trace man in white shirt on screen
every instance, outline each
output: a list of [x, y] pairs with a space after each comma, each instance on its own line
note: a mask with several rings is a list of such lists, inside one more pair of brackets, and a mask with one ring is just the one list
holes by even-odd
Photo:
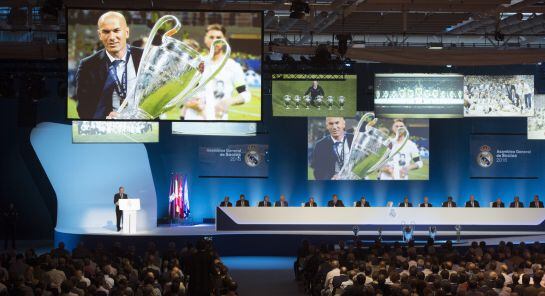
[[[196, 94], [194, 99], [189, 100], [184, 106], [183, 115], [185, 120], [228, 120], [229, 106], [247, 103], [251, 100], [251, 94], [246, 84], [244, 72], [241, 65], [229, 57], [224, 66], [217, 75], [212, 78], [200, 92]], [[212, 59], [205, 62], [203, 75], [207, 76], [217, 70], [225, 54], [224, 47], [221, 43], [216, 45]], [[226, 28], [219, 24], [212, 24], [207, 27], [204, 42], [208, 50], [216, 39], [222, 39], [226, 40]]]
[[[380, 169], [380, 173], [378, 179], [383, 180], [408, 180], [409, 176], [408, 175], [409, 171], [419, 169], [423, 167], [423, 162], [420, 156], [420, 152], [416, 144], [412, 140], [408, 139], [402, 149], [388, 162]], [[396, 151], [402, 144], [407, 134], [400, 133], [399, 137], [393, 141], [392, 151]], [[392, 131], [395, 136], [399, 128], [406, 127], [402, 119], [394, 119], [394, 122], [392, 126]]]

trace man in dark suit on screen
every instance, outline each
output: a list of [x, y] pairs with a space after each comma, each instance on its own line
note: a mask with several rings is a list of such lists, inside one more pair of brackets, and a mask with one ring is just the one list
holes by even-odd
[[496, 201], [492, 203], [492, 207], [495, 208], [504, 208], [505, 206], [500, 197], [498, 197]]
[[105, 48], [81, 60], [75, 76], [75, 93], [74, 98], [77, 102], [77, 111], [80, 119], [105, 119], [109, 116], [117, 116], [116, 111], [125, 99], [133, 98], [136, 85], [136, 75], [142, 54], [142, 49], [128, 46], [127, 42], [129, 35], [129, 28], [123, 15], [117, 12], [110, 11], [102, 14], [98, 21], [98, 37]]
[[116, 213], [116, 221], [117, 231], [120, 231], [122, 227], [122, 216], [123, 212], [119, 207], [119, 200], [122, 199], [126, 199], [128, 198], [127, 194], [124, 193], [124, 187], [119, 187], [119, 192], [114, 195], [114, 203], [116, 207], [115, 209]]
[[337, 174], [340, 170], [344, 163], [348, 161], [353, 135], [345, 132], [345, 121], [343, 117], [326, 117], [325, 124], [329, 134], [318, 141], [315, 145], [311, 156], [310, 165], [314, 171], [314, 176], [316, 180], [326, 180], [335, 179]]
[[480, 207], [480, 205], [478, 201], [476, 200], [475, 199], [474, 195], [470, 195], [470, 200], [465, 203], [465, 207]]
[[220, 203], [220, 207], [232, 207], [232, 203], [229, 200], [229, 196], [225, 196], [223, 201]]
[[270, 199], [268, 195], [265, 195], [263, 200], [258, 203], [258, 207], [271, 207], [272, 203], [271, 205]]
[[456, 202], [454, 202], [452, 196], [448, 196], [447, 199], [447, 201], [443, 202], [442, 207], [451, 208], [457, 207], [456, 206]]
[[519, 200], [519, 196], [515, 196], [514, 199], [514, 201], [510, 203], [510, 208], [524, 208], [524, 203]]
[[399, 207], [411, 207], [413, 206], [412, 203], [409, 202], [409, 200], [408, 196], [405, 196], [404, 199], [404, 201], [399, 204]]
[[308, 202], [306, 202], [304, 206], [307, 207], [317, 207], [317, 205], [313, 197], [310, 197]]
[[338, 198], [337, 194], [333, 194], [332, 199], [333, 200], [328, 201], [328, 207], [344, 207], [342, 200], [338, 199]]
[[370, 205], [368, 201], [367, 201], [365, 196], [362, 196], [359, 201], [356, 202], [355, 207], [370, 207]]
[[530, 201], [530, 208], [543, 208], [544, 206], [543, 202], [539, 200], [539, 196], [538, 195], [534, 195], [534, 199], [531, 203]]
[[243, 194], [241, 194], [239, 198], [240, 199], [236, 201], [236, 207], [249, 207], [250, 205], [249, 206], [249, 201], [245, 199], [245, 195]]

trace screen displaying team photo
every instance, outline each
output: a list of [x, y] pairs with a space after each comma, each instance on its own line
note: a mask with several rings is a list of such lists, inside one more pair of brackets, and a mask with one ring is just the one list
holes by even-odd
[[325, 74], [273, 74], [272, 88], [273, 116], [291, 116], [308, 117], [335, 116], [354, 116], [356, 112], [357, 98], [357, 75]]
[[464, 76], [464, 117], [526, 117], [534, 115], [533, 101], [534, 101], [534, 75], [510, 75], [506, 76]]
[[374, 100], [375, 112], [378, 116], [383, 117], [396, 118], [400, 117], [407, 118], [458, 118], [463, 117], [463, 75], [457, 74], [428, 74], [406, 73], [399, 73], [395, 74], [376, 74], [374, 84]]
[[139, 122], [121, 121], [117, 122], [111, 121], [73, 121], [72, 126], [72, 135], [73, 143], [154, 143], [159, 142], [159, 122], [147, 122], [137, 121]]
[[429, 119], [399, 119], [375, 118], [373, 113], [367, 112], [360, 112], [354, 117], [340, 117], [308, 118], [308, 180], [429, 180]]
[[67, 118], [86, 120], [133, 120], [208, 121], [261, 121], [262, 12], [166, 11], [119, 11], [68, 9], [67, 16], [68, 77]]
[[545, 140], [545, 95], [535, 95], [533, 102], [534, 104], [534, 115], [527, 118], [527, 136], [529, 140]]

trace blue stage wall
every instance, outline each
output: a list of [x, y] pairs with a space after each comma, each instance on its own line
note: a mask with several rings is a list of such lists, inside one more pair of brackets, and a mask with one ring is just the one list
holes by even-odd
[[[545, 165], [535, 162], [538, 179], [532, 180], [501, 179], [497, 180], [470, 179], [470, 162], [475, 158], [469, 155], [469, 139], [471, 133], [526, 133], [526, 118], [492, 118], [430, 119], [430, 179], [426, 181], [307, 181], [307, 118], [271, 117], [270, 95], [264, 95], [264, 120], [257, 129], [268, 135], [270, 156], [269, 179], [211, 179], [198, 177], [198, 148], [204, 138], [200, 136], [174, 136], [170, 134], [170, 124], [161, 124], [160, 144], [146, 144], [158, 196], [158, 218], [166, 216], [168, 207], [169, 172], [173, 171], [188, 174], [191, 212], [195, 222], [215, 215], [214, 209], [227, 194], [234, 203], [240, 193], [244, 193], [253, 206], [266, 194], [270, 195], [272, 200], [277, 200], [280, 194], [286, 194], [291, 206], [298, 206], [313, 195], [319, 204], [324, 205], [333, 193], [337, 193], [347, 206], [364, 194], [373, 206], [384, 206], [387, 201], [400, 202], [405, 194], [414, 203], [419, 203], [424, 195], [429, 196], [432, 203], [438, 207], [450, 194], [460, 204], [468, 200], [469, 194], [474, 194], [483, 206], [501, 196], [505, 202], [510, 201], [517, 194], [527, 206], [535, 194], [544, 195]], [[374, 73], [413, 72], [417, 73], [448, 72], [467, 74], [527, 74], [538, 75], [536, 66], [488, 67], [462, 68], [401, 66], [393, 65], [368, 64], [356, 66], [352, 71], [358, 74], [358, 110], [373, 110], [372, 91], [369, 87], [373, 82]], [[545, 142], [539, 142], [537, 152], [545, 152]], [[264, 81], [264, 92], [267, 93], [271, 81]], [[536, 77], [536, 88], [543, 84], [543, 80]], [[241, 142], [251, 143], [251, 138], [242, 138]], [[216, 137], [216, 141], [220, 143], [228, 138]], [[212, 142], [207, 138], [206, 143]]]

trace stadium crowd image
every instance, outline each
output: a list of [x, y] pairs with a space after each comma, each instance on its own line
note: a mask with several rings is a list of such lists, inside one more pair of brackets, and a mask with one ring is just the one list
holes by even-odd
[[172, 1], [8, 0], [0, 5], [0, 99], [4, 137], [2, 152], [0, 203], [2, 249], [0, 253], [0, 295], [54, 295], [103, 296], [132, 295], [241, 296], [461, 295], [545, 296], [545, 0], [429, 0], [353, 1], [333, 0], [243, 1]]

